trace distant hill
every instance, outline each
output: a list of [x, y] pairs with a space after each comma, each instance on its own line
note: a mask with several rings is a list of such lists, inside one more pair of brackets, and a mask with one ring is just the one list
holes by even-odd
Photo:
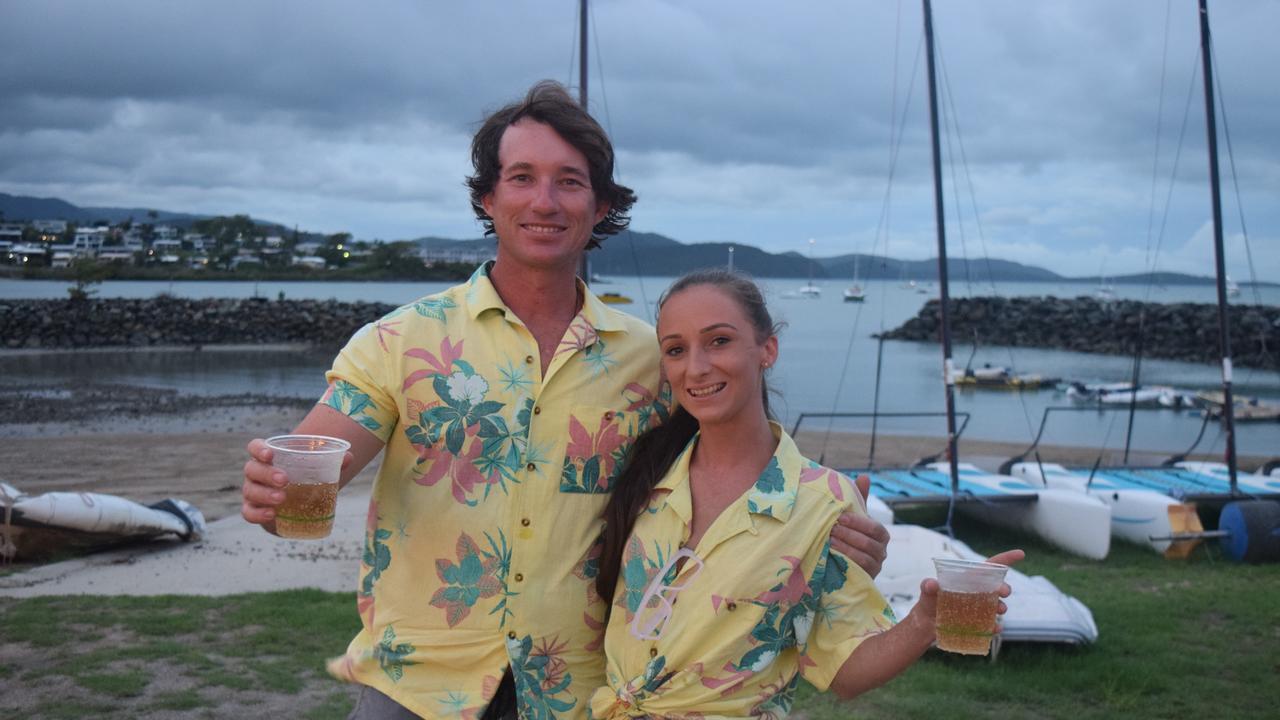
[[[47, 219], [62, 220], [79, 223], [88, 223], [104, 220], [112, 224], [119, 223], [130, 218], [139, 223], [149, 221], [149, 208], [80, 207], [58, 198], [40, 198], [0, 193], [0, 209], [6, 221], [26, 221]], [[171, 224], [186, 227], [196, 220], [203, 219], [211, 216], [156, 210], [157, 216], [154, 222]]]
[[[880, 256], [849, 254], [810, 260], [797, 252], [773, 253], [740, 243], [708, 243], [686, 244], [660, 234], [628, 231], [606, 240], [601, 247], [590, 254], [593, 273], [604, 276], [675, 276], [695, 268], [727, 265], [732, 246], [734, 267], [760, 277], [834, 279], [852, 281], [856, 263], [860, 279], [937, 281], [937, 260], [902, 260]], [[0, 193], [0, 211], [6, 221], [57, 219], [84, 223], [105, 220], [114, 224], [130, 218], [139, 223], [148, 221], [147, 208], [79, 207], [58, 198], [38, 198]], [[951, 282], [1072, 282], [1101, 284], [1099, 277], [1069, 278], [1046, 269], [998, 259], [970, 260], [950, 257], [948, 267]], [[1162, 272], [1107, 277], [1107, 282], [1119, 284], [1210, 284], [1213, 278]], [[422, 237], [412, 241], [435, 249], [493, 249], [495, 241], [491, 238], [461, 239]], [[209, 216], [158, 210], [156, 221], [184, 227]], [[287, 226], [257, 219], [257, 224]], [[305, 233], [308, 238], [321, 236]]]
[[[880, 256], [850, 254], [820, 260], [831, 276], [852, 279], [856, 273], [860, 279], [904, 279], [937, 281], [937, 259], [919, 260], [901, 260]], [[1024, 281], [1033, 282], [1059, 282], [1068, 279], [1047, 269], [996, 259], [970, 260], [950, 257], [948, 261], [948, 274], [952, 282]]]

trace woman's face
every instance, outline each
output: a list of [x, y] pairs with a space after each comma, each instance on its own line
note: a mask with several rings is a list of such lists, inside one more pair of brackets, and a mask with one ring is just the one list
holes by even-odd
[[736, 421], [749, 412], [763, 412], [762, 389], [762, 371], [773, 364], [777, 356], [777, 338], [771, 335], [762, 342], [757, 339], [757, 331], [738, 302], [728, 293], [712, 285], [694, 285], [669, 296], [661, 309], [657, 325], [663, 369], [678, 403], [697, 419], [702, 427]]

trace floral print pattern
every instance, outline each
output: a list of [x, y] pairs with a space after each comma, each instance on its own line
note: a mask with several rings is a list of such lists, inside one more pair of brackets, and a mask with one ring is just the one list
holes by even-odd
[[[323, 402], [359, 423], [386, 446], [370, 503], [355, 596], [363, 628], [343, 656], [327, 664], [334, 676], [376, 687], [417, 714], [472, 719], [480, 715], [498, 685], [495, 671], [510, 663], [517, 672], [521, 708], [526, 717], [577, 719], [587, 715], [587, 696], [604, 682], [602, 657], [604, 606], [593, 590], [598, 567], [599, 514], [635, 434], [668, 416], [669, 390], [661, 387], [653, 328], [601, 304], [589, 291], [548, 367], [541, 367], [538, 348], [525, 325], [505, 306], [482, 267], [468, 283], [404, 306], [360, 330], [336, 358]], [[568, 495], [560, 489], [567, 457], [571, 466], [569, 484], [583, 491]], [[599, 409], [583, 411], [584, 387]]]
[[862, 640], [891, 627], [893, 620], [888, 604], [863, 573], [850, 574], [848, 560], [830, 549], [829, 534], [838, 516], [851, 508], [852, 499], [838, 499], [836, 489], [848, 496], [848, 480], [835, 479], [800, 455], [791, 439], [775, 424], [778, 447], [765, 468], [739, 499], [725, 508], [691, 549], [702, 562], [699, 573], [665, 579], [680, 588], [658, 639], [642, 640], [628, 632], [645, 590], [670, 554], [690, 536], [686, 518], [693, 500], [688, 471], [696, 437], [657, 486], [648, 512], [641, 514], [627, 543], [605, 642], [609, 685], [592, 696], [592, 712], [596, 719], [646, 716], [687, 717], [715, 708], [715, 716], [782, 718], [790, 710], [800, 675], [823, 690]]

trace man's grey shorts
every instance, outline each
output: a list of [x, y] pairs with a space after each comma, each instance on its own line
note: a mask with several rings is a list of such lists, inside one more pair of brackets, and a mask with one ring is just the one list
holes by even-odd
[[405, 708], [381, 692], [368, 686], [363, 686], [354, 708], [347, 720], [418, 720], [419, 716]]

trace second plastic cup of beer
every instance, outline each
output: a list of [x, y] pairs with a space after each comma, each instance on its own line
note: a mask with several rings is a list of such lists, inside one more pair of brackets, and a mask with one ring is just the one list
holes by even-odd
[[994, 563], [953, 558], [934, 558], [940, 590], [937, 603], [936, 620], [937, 647], [945, 651], [963, 654], [988, 655], [995, 629], [999, 600], [998, 591], [1009, 567]]
[[319, 539], [329, 536], [334, 522], [341, 465], [350, 443], [342, 439], [317, 435], [283, 435], [269, 438], [266, 443], [273, 451], [273, 466], [285, 472], [288, 482], [284, 489], [285, 501], [276, 509], [276, 532], [281, 537], [293, 539]]

